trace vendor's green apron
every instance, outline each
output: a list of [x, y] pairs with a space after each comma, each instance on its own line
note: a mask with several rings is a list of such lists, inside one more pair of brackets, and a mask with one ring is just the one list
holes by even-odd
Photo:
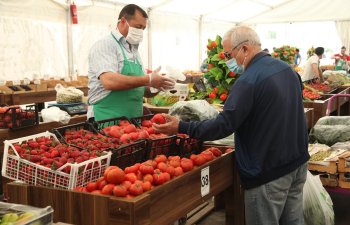
[[[143, 115], [143, 99], [145, 87], [140, 87], [127, 90], [114, 90], [109, 93], [106, 97], [97, 102], [93, 105], [94, 115], [96, 121], [112, 118], [118, 117], [125, 116], [129, 118], [138, 117]], [[121, 71], [121, 74], [129, 76], [143, 76], [144, 74], [141, 65], [136, 58], [136, 62], [130, 61], [127, 58], [125, 52], [123, 48], [117, 39], [116, 39], [112, 33], [113, 38], [116, 40], [122, 51], [124, 61], [124, 65]]]
[[336, 66], [335, 65], [335, 70], [342, 70], [345, 68], [343, 68], [345, 64], [345, 61], [342, 59], [338, 59]]

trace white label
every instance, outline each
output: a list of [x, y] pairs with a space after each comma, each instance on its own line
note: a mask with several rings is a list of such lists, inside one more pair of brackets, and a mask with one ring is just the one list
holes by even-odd
[[208, 194], [209, 194], [210, 190], [210, 184], [209, 171], [209, 167], [208, 167], [201, 169], [201, 196], [203, 197]]
[[21, 84], [20, 80], [15, 80], [14, 82], [13, 80], [13, 85], [20, 85]]

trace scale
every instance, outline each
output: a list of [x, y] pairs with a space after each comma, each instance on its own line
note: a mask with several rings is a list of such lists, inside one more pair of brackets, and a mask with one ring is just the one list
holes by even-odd
[[52, 103], [47, 105], [49, 106], [47, 107], [51, 107], [55, 106], [59, 108], [64, 111], [65, 111], [70, 115], [75, 115], [86, 114], [87, 112], [87, 104], [83, 103], [71, 103], [67, 104], [57, 103]]

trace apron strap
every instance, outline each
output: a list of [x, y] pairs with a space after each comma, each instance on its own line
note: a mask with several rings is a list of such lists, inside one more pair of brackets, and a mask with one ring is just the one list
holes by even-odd
[[[117, 39], [111, 31], [111, 34], [114, 39], [118, 44], [122, 51], [123, 56], [124, 60], [128, 60], [125, 53], [123, 46], [121, 44]], [[136, 63], [139, 64], [140, 64], [137, 56], [136, 58]]]

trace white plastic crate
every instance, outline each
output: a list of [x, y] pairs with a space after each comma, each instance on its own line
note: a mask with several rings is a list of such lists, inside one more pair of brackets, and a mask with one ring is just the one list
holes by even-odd
[[[78, 164], [67, 163], [56, 170], [51, 169], [34, 163], [20, 157], [13, 145], [17, 143], [20, 144], [25, 141], [32, 140], [41, 137], [48, 137], [52, 138], [56, 141], [59, 142], [57, 138], [54, 134], [47, 131], [42, 133], [11, 140], [4, 140], [4, 152], [2, 168], [2, 176], [15, 180], [20, 180], [32, 185], [47, 186], [66, 189], [72, 189], [79, 186], [84, 186], [88, 183], [96, 180], [103, 175], [105, 169], [109, 166], [111, 157], [111, 152], [106, 152], [106, 155], [91, 159]], [[69, 174], [62, 171], [69, 166], [71, 167]], [[9, 151], [15, 153], [9, 155]]]

